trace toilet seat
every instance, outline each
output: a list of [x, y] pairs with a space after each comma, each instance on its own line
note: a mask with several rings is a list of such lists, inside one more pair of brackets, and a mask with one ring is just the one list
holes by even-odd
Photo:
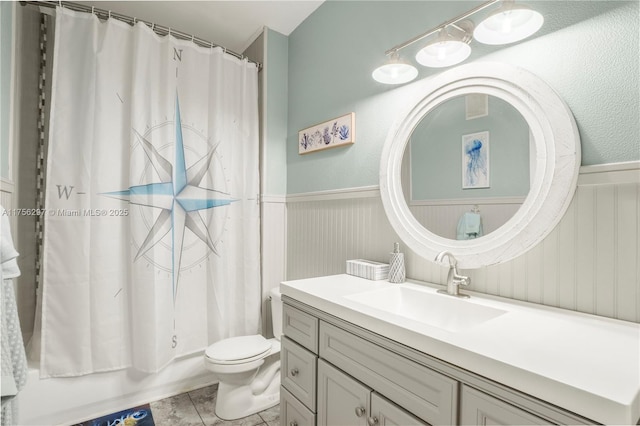
[[240, 336], [222, 340], [213, 344], [206, 349], [205, 355], [210, 362], [223, 365], [231, 365], [252, 362], [263, 358], [272, 350], [272, 343], [260, 335], [252, 335], [248, 336]]

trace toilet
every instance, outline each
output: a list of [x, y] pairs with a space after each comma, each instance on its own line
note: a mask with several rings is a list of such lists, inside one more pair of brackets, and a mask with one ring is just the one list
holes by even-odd
[[206, 368], [216, 374], [219, 381], [215, 411], [217, 416], [224, 420], [233, 420], [251, 415], [279, 404], [280, 394], [280, 355], [282, 328], [282, 306], [281, 295], [278, 288], [270, 290], [271, 307], [273, 330], [275, 338], [267, 339], [260, 335], [255, 335], [234, 337], [222, 340], [213, 344], [206, 349], [204, 357]]

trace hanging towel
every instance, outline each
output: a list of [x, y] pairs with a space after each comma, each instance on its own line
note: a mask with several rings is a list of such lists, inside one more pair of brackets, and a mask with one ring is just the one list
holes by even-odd
[[0, 213], [2, 214], [0, 232], [0, 255], [2, 270], [2, 280], [13, 278], [20, 275], [20, 271], [17, 264], [17, 258], [19, 254], [14, 247], [9, 224], [8, 214], [4, 208], [0, 205]]
[[1, 222], [0, 231], [0, 252], [1, 308], [1, 327], [0, 331], [1, 345], [1, 425], [17, 424], [17, 402], [15, 397], [24, 386], [26, 382], [28, 367], [21, 332], [12, 278], [19, 276], [20, 272], [16, 260], [18, 253], [14, 247], [9, 225], [8, 216], [4, 208], [0, 207]]
[[480, 214], [472, 212], [467, 212], [462, 215], [459, 221], [457, 227], [457, 240], [464, 240], [477, 238], [482, 236], [483, 234], [482, 218], [481, 218]]

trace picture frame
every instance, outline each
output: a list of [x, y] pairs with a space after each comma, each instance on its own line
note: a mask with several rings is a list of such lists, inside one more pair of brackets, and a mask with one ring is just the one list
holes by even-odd
[[351, 144], [355, 143], [355, 113], [351, 112], [342, 116], [317, 124], [299, 131], [298, 144], [299, 154], [302, 155], [317, 151]]
[[490, 188], [490, 159], [489, 152], [490, 148], [489, 131], [483, 131], [462, 136], [462, 189], [467, 189]]

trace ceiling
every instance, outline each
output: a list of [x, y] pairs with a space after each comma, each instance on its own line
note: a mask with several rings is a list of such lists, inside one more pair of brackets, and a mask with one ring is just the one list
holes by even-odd
[[214, 1], [75, 1], [83, 4], [138, 18], [193, 35], [239, 53], [243, 52], [255, 39], [261, 33], [264, 26], [287, 36], [316, 9], [322, 4], [324, 0], [290, 0], [286, 1], [266, 0], [246, 0], [224, 1], [216, 0]]

